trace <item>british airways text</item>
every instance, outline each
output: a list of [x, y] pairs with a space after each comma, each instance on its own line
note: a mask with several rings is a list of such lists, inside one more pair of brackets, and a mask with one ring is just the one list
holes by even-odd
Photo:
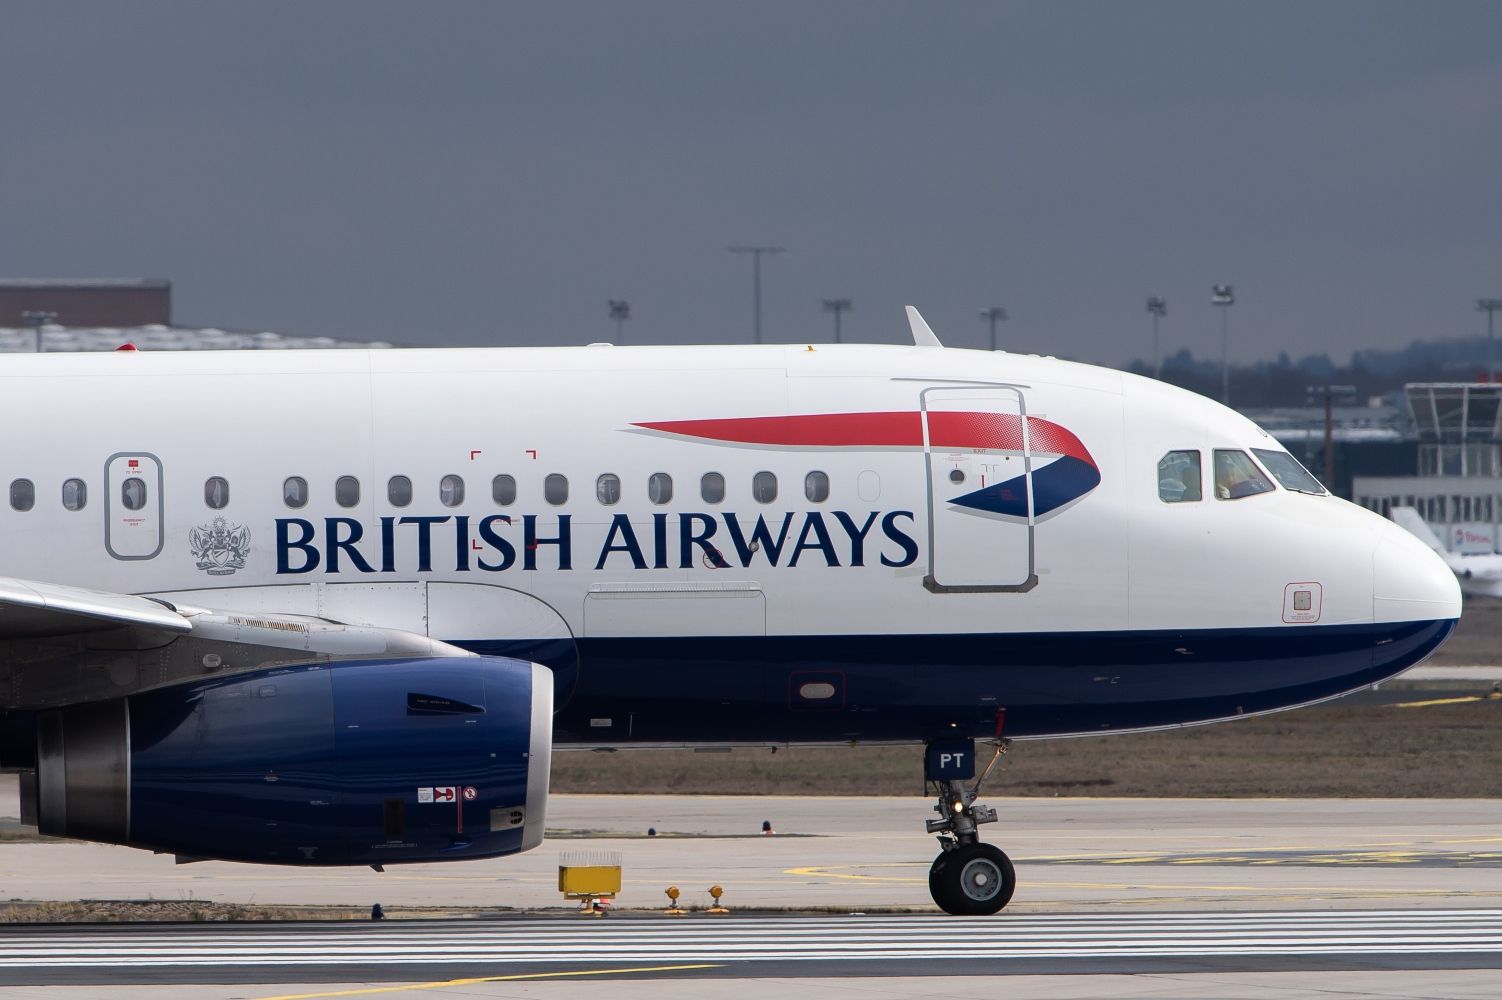
[[[573, 515], [494, 514], [479, 518], [463, 515], [384, 516], [374, 525], [349, 517], [276, 519], [276, 573], [285, 574], [410, 572], [413, 553], [417, 572], [502, 572], [520, 570], [727, 568], [738, 565], [862, 567], [872, 563], [897, 569], [915, 563], [920, 549], [910, 533], [914, 512], [898, 510], [883, 512], [812, 511], [744, 519], [733, 513], [655, 513], [644, 519], [615, 514], [609, 521], [577, 521]], [[588, 565], [575, 560], [587, 552]]]

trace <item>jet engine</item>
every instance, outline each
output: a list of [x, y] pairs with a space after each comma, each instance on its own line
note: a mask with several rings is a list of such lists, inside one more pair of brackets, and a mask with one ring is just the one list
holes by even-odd
[[128, 845], [195, 859], [322, 865], [418, 862], [495, 856], [529, 850], [542, 840], [550, 766], [553, 680], [546, 667], [496, 656], [325, 663], [203, 679], [114, 699], [46, 711], [37, 716], [37, 762], [33, 806], [42, 833]]

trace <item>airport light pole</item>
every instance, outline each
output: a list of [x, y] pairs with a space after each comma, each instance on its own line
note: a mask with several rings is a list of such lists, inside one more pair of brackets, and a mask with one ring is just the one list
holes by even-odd
[[623, 323], [631, 318], [630, 303], [626, 300], [609, 299], [608, 304], [608, 317], [616, 323], [616, 344], [620, 345], [623, 341]]
[[1217, 284], [1212, 286], [1212, 305], [1221, 309], [1222, 357], [1222, 404], [1229, 406], [1229, 380], [1227, 318], [1229, 308], [1235, 303], [1234, 288], [1229, 284]]
[[1335, 463], [1333, 433], [1333, 410], [1334, 400], [1338, 397], [1342, 403], [1349, 404], [1355, 401], [1356, 387], [1351, 385], [1336, 385], [1327, 384], [1320, 386], [1306, 386], [1306, 393], [1312, 398], [1322, 398], [1324, 409], [1324, 470], [1323, 485], [1334, 494]]
[[822, 300], [824, 310], [834, 314], [834, 343], [842, 343], [841, 318], [843, 313], [852, 309], [852, 301], [847, 298], [839, 298], [835, 299], [826, 299]]
[[1152, 296], [1147, 299], [1146, 310], [1152, 317], [1153, 347], [1153, 374], [1155, 378], [1160, 377], [1161, 373], [1159, 342], [1159, 320], [1166, 315], [1166, 299], [1158, 296]]
[[777, 246], [730, 246], [728, 251], [738, 254], [750, 254], [753, 259], [753, 321], [754, 343], [762, 344], [761, 315], [761, 257], [766, 254], [779, 254], [785, 252], [785, 248]]
[[989, 343], [991, 352], [997, 351], [997, 323], [1006, 321], [1008, 317], [1006, 310], [999, 306], [992, 306], [979, 310], [979, 317], [989, 323]]
[[1502, 299], [1494, 298], [1483, 298], [1477, 300], [1477, 310], [1487, 312], [1487, 382], [1496, 382], [1493, 346], [1493, 318], [1496, 311], [1502, 308]]
[[35, 353], [41, 353], [43, 341], [43, 327], [55, 322], [57, 318], [57, 313], [48, 311], [28, 311], [22, 313], [23, 322], [34, 328], [35, 338]]

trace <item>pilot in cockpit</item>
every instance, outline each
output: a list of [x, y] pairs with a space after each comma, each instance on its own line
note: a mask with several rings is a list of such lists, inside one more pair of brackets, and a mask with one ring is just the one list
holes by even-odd
[[1244, 452], [1233, 450], [1216, 450], [1214, 456], [1215, 482], [1215, 494], [1218, 499], [1232, 500], [1273, 490], [1273, 486]]

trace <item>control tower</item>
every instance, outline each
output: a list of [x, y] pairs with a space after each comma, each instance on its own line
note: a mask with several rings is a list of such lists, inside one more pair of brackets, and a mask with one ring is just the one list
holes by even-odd
[[1393, 506], [1414, 506], [1451, 551], [1466, 553], [1502, 551], [1502, 533], [1499, 528], [1502, 510], [1502, 383], [1410, 383], [1404, 388], [1419, 439], [1417, 476], [1411, 477], [1357, 477], [1353, 484], [1353, 500], [1386, 516]]

